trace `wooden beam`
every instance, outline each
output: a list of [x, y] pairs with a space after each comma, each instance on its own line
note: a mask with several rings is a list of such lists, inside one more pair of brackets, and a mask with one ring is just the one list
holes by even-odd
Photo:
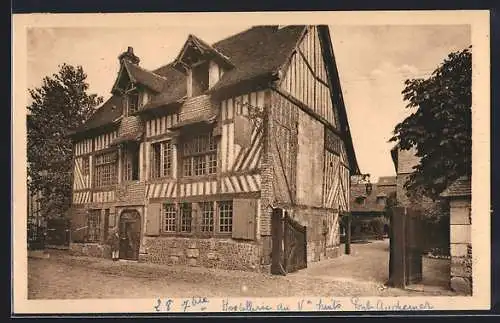
[[314, 111], [304, 103], [297, 99], [289, 93], [286, 92], [274, 86], [270, 88], [279, 94], [292, 103], [300, 108], [300, 109], [319, 121], [338, 136], [344, 141], [344, 137], [341, 132], [332, 125], [323, 117]]
[[314, 70], [309, 63], [304, 53], [299, 49], [298, 50], [299, 54], [300, 54], [304, 61], [308, 69], [312, 74], [314, 78], [324, 85], [328, 87], [329, 87], [328, 83], [323, 80], [318, 76], [316, 74]]

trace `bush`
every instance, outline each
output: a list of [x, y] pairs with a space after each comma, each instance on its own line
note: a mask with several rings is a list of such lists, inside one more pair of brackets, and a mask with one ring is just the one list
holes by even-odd
[[449, 243], [449, 236], [450, 232], [449, 221], [449, 216], [443, 216], [438, 219], [432, 218], [425, 218], [424, 221], [422, 233], [423, 235], [422, 240], [424, 244], [424, 251], [434, 256], [450, 256]]

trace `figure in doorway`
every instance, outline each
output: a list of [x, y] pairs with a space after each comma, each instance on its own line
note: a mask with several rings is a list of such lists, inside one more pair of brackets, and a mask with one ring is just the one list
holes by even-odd
[[112, 256], [112, 260], [115, 261], [119, 260], [120, 239], [119, 233], [117, 227], [114, 227], [108, 239], [108, 244], [110, 245], [111, 249]]

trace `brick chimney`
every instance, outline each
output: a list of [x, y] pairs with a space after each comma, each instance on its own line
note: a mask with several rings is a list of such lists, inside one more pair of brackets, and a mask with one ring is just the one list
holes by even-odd
[[134, 54], [133, 47], [129, 46], [126, 51], [119, 55], [121, 56], [118, 57], [121, 64], [123, 60], [127, 60], [129, 62], [133, 64], [138, 65], [140, 61], [139, 57], [138, 57]]

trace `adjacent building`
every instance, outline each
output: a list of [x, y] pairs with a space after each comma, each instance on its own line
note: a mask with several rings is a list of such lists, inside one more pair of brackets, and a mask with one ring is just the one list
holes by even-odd
[[350, 176], [359, 172], [351, 138], [328, 26], [256, 26], [211, 45], [191, 34], [174, 61], [151, 71], [140, 67], [140, 59], [131, 47], [119, 56], [119, 71], [112, 88], [112, 95], [83, 126], [74, 131], [74, 172], [72, 216], [72, 251], [104, 258], [108, 252], [105, 242], [110, 228], [117, 226], [123, 239], [119, 258], [162, 263], [250, 270], [260, 270], [271, 262], [271, 213], [274, 206], [283, 208], [308, 229], [307, 259], [313, 261], [339, 254], [339, 213], [349, 210]]
[[396, 194], [396, 176], [384, 176], [379, 178], [377, 183], [363, 182], [355, 181], [351, 182], [351, 197], [350, 201], [351, 209], [351, 213], [353, 217], [351, 225], [351, 237], [352, 241], [361, 240], [380, 239], [387, 235], [389, 227], [389, 221], [386, 217], [386, 207], [388, 199]]
[[407, 189], [405, 188], [405, 184], [408, 180], [410, 175], [415, 171], [414, 167], [418, 165], [421, 159], [416, 154], [417, 152], [415, 147], [405, 150], [400, 149], [397, 145], [391, 151], [391, 155], [396, 172], [396, 187], [397, 205], [405, 207], [417, 207], [424, 210], [433, 208], [436, 204], [436, 202], [425, 196], [413, 196], [410, 198], [407, 194]]

